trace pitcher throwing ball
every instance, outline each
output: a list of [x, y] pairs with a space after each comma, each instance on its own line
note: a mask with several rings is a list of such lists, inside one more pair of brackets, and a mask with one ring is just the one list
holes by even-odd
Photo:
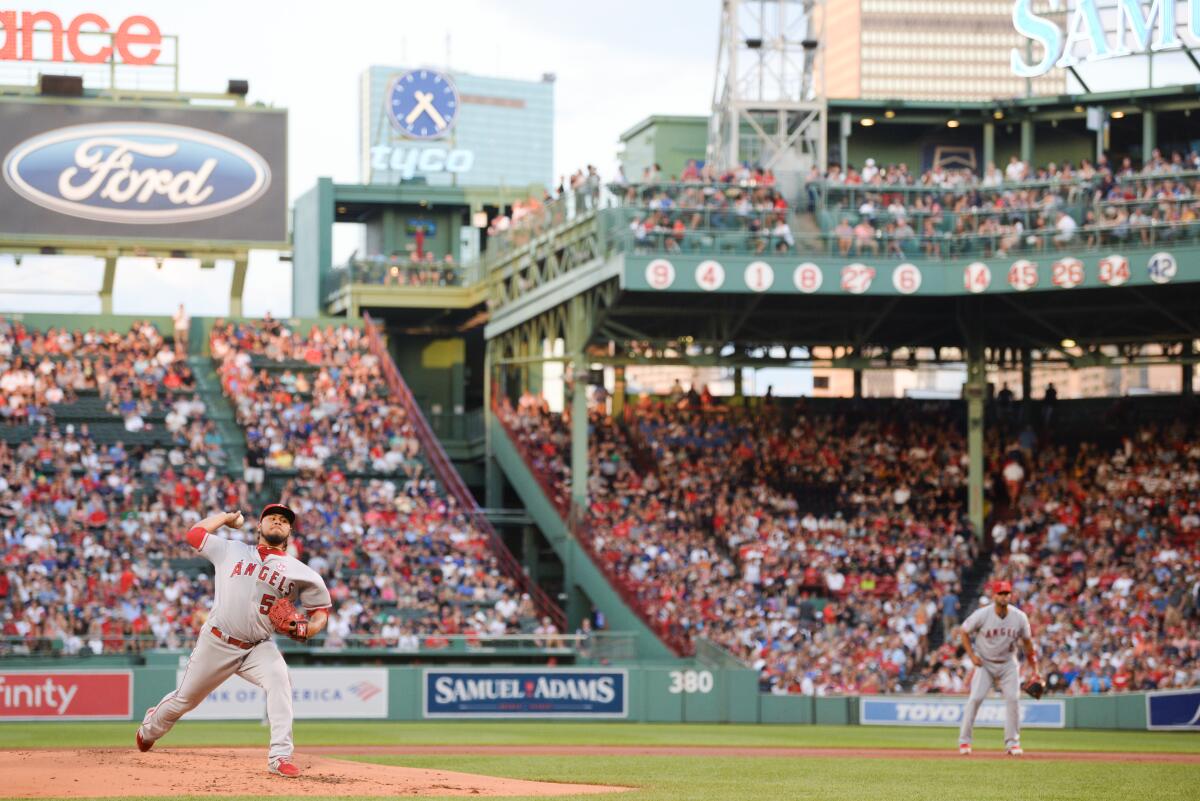
[[959, 739], [959, 752], [963, 755], [971, 755], [975, 718], [981, 705], [994, 684], [999, 687], [1005, 702], [1005, 746], [1007, 755], [1018, 756], [1023, 754], [1020, 742], [1019, 700], [1021, 688], [1016, 650], [1018, 640], [1022, 644], [1035, 681], [1038, 677], [1037, 658], [1031, 638], [1031, 629], [1027, 616], [1011, 604], [1012, 587], [1009, 581], [996, 581], [993, 586], [993, 603], [974, 612], [962, 623], [960, 636], [965, 651], [975, 666], [970, 684], [969, 698], [964, 710]]
[[[148, 710], [135, 736], [138, 749], [148, 752], [180, 719], [234, 673], [265, 690], [271, 735], [268, 763], [270, 772], [286, 777], [298, 777], [299, 771], [292, 762], [292, 687], [284, 659], [271, 638], [276, 631], [301, 642], [325, 629], [331, 599], [321, 575], [285, 553], [295, 522], [295, 512], [281, 504], [269, 504], [261, 512], [256, 546], [215, 536], [215, 532], [223, 526], [240, 528], [245, 520], [240, 512], [218, 513], [202, 520], [185, 535], [188, 543], [213, 563], [215, 570], [215, 599], [213, 609], [200, 633], [177, 689]], [[297, 611], [291, 601], [298, 597], [308, 611], [307, 616]]]

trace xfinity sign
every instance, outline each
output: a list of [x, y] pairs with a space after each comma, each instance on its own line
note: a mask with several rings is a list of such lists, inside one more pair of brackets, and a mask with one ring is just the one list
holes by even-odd
[[[1012, 14], [1015, 30], [1044, 49], [1041, 61], [1027, 63], [1024, 48], [1014, 48], [1011, 53], [1011, 68], [1016, 75], [1027, 78], [1040, 76], [1055, 68], [1068, 68], [1083, 62], [1091, 62], [1131, 55], [1185, 48], [1185, 43], [1179, 32], [1182, 27], [1193, 40], [1200, 41], [1200, 0], [1188, 0], [1184, 3], [1173, 0], [1110, 0], [1107, 4], [1097, 0], [1052, 0], [1051, 7], [1057, 11], [1067, 10], [1065, 31], [1053, 21], [1032, 11], [1033, 0], [1015, 0]], [[1109, 33], [1101, 13], [1115, 16], [1115, 29]]]

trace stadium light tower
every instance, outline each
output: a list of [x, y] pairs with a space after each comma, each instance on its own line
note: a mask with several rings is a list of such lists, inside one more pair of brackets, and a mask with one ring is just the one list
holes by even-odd
[[789, 174], [800, 176], [815, 163], [823, 167], [827, 158], [826, 107], [824, 80], [824, 24], [825, 0], [723, 0], [721, 30], [707, 152], [708, 160], [724, 170], [743, 162], [772, 169], [784, 181]]

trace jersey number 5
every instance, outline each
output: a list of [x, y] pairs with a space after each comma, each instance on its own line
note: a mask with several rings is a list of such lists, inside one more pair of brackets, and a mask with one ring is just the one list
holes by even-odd
[[268, 594], [264, 594], [261, 599], [259, 609], [260, 614], [265, 615], [269, 615], [272, 606], [275, 600], [275, 596]]

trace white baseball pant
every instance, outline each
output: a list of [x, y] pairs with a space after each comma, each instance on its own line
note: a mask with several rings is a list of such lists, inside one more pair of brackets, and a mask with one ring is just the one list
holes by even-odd
[[983, 665], [974, 669], [971, 681], [968, 701], [964, 707], [959, 740], [960, 744], [972, 744], [974, 724], [979, 709], [994, 684], [998, 687], [1005, 701], [1005, 748], [1019, 747], [1020, 741], [1020, 678], [1019, 665], [1014, 658], [1001, 663], [984, 661]]
[[266, 694], [266, 705], [271, 734], [268, 763], [273, 765], [282, 759], [290, 758], [293, 751], [292, 725], [293, 721], [292, 686], [285, 661], [274, 642], [268, 639], [249, 649], [242, 649], [220, 640], [205, 626], [189, 659], [178, 688], [165, 696], [142, 720], [142, 737], [148, 741], [156, 741], [166, 735], [180, 718], [198, 705], [232, 675], [236, 674], [263, 689]]

